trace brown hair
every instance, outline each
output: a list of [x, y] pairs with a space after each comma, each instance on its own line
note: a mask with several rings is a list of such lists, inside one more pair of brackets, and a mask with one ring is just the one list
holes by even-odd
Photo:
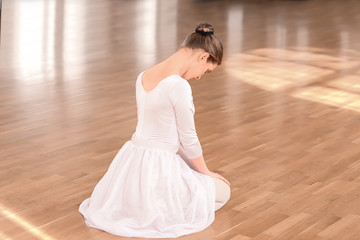
[[210, 54], [209, 55], [208, 62], [212, 61], [212, 63], [220, 65], [222, 61], [223, 53], [223, 47], [222, 43], [220, 39], [214, 35], [214, 27], [208, 23], [200, 23], [196, 28], [194, 32], [189, 35], [182, 44], [181, 47], [187, 47], [191, 49], [201, 49]]

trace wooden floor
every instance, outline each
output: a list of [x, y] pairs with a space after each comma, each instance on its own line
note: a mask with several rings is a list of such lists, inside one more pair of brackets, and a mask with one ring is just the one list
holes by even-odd
[[219, 1], [191, 0], [139, 0], [135, 1], [97, 0], [3, 0], [2, 12], [0, 67], [0, 239], [22, 240], [41, 239], [59, 240], [70, 239], [126, 239], [87, 227], [77, 210], [80, 203], [91, 194], [93, 188], [105, 172], [116, 153], [131, 136], [136, 127], [135, 80], [139, 73], [173, 53], [199, 22], [206, 21], [214, 25], [216, 33], [223, 41], [225, 48], [224, 63], [212, 73], [200, 80], [191, 82], [196, 108], [196, 125], [209, 168], [224, 175], [232, 184], [232, 197], [226, 206], [216, 213], [216, 221], [207, 230], [178, 239], [195, 239], [266, 240], [270, 239], [325, 240], [360, 240], [360, 2], [356, 0], [308, 0], [304, 1], [270, 0]]

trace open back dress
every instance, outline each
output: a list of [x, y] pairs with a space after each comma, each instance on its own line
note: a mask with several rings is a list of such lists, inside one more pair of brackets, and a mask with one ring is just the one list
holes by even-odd
[[188, 81], [177, 75], [172, 75], [160, 81], [154, 89], [147, 91], [143, 88], [142, 79], [143, 71], [136, 80], [136, 94], [138, 121], [135, 132], [130, 140], [123, 145], [114, 158], [105, 174], [95, 187], [90, 198], [83, 201], [78, 209], [83, 216], [87, 225], [117, 235], [131, 237], [160, 238], [172, 238], [200, 231], [208, 227], [215, 220], [215, 188], [213, 179], [192, 169], [178, 153], [181, 144], [188, 158], [196, 158], [202, 155], [202, 149], [196, 133], [194, 118], [194, 106], [191, 88]]

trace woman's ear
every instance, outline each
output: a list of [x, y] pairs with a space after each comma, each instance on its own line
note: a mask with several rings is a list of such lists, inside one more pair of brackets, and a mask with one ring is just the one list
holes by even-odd
[[199, 61], [202, 63], [206, 63], [209, 57], [209, 53], [207, 52], [202, 52], [199, 56]]

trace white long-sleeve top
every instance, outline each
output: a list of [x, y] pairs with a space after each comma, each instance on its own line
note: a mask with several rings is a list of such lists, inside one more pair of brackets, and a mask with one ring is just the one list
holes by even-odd
[[135, 134], [134, 135], [139, 139], [149, 140], [169, 146], [169, 150], [177, 152], [181, 143], [184, 149], [186, 154], [190, 159], [202, 156], [202, 149], [196, 131], [194, 118], [195, 110], [191, 87], [188, 81], [177, 75], [171, 75], [160, 81], [158, 85], [154, 89], [147, 91], [143, 88], [142, 79], [143, 71], [138, 77], [136, 83], [136, 95], [138, 114], [138, 121]]

